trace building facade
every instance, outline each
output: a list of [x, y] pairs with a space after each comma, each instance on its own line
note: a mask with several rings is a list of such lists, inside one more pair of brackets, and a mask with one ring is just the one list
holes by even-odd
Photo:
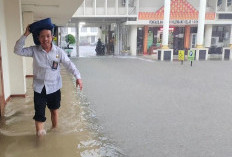
[[[25, 97], [26, 91], [26, 77], [30, 77], [33, 76], [32, 63], [32, 58], [21, 57], [14, 54], [14, 46], [16, 42], [24, 32], [27, 25], [39, 20], [46, 18], [51, 17], [53, 22], [58, 26], [64, 26], [72, 16], [83, 1], [84, 0], [80, 0], [72, 1], [74, 0], [58, 1], [54, 0], [46, 1], [22, 0], [0, 0], [0, 115], [3, 115], [4, 107], [7, 101], [12, 97]], [[27, 40], [25, 45], [28, 46], [34, 45], [33, 41], [30, 35]]]
[[[25, 97], [26, 89], [26, 76], [32, 76], [32, 59], [18, 56], [13, 53], [16, 40], [22, 35], [27, 25], [43, 18], [51, 17], [53, 22], [59, 26], [65, 26], [69, 22], [79, 31], [79, 23], [86, 22], [85, 27], [98, 27], [102, 41], [105, 43], [108, 52], [112, 51], [112, 46], [115, 55], [122, 55], [126, 54], [137, 55], [147, 55], [155, 53], [160, 60], [172, 60], [179, 50], [187, 50], [192, 49], [196, 50], [196, 59], [206, 59], [212, 55], [216, 54], [220, 54], [223, 59], [232, 59], [231, 55], [232, 43], [232, 4], [231, 0], [166, 0], [162, 1], [156, 0], [82, 0], [72, 1], [74, 0], [58, 1], [54, 0], [46, 1], [22, 0], [0, 0], [0, 107], [0, 113], [3, 113], [4, 105], [9, 98], [15, 96], [21, 96]], [[34, 45], [31, 37], [26, 41], [26, 46]], [[77, 39], [79, 39], [80, 33], [76, 32]]]
[[[177, 55], [179, 50], [187, 50], [196, 48], [200, 48], [205, 51], [205, 55], [202, 59], [206, 59], [212, 54], [223, 54], [225, 50], [224, 48], [231, 46], [231, 5], [230, 1], [205, 1], [205, 7], [201, 14], [198, 8], [186, 0], [171, 0], [170, 3], [169, 22], [168, 35], [166, 34], [168, 37], [168, 48], [173, 51], [173, 55]], [[126, 25], [134, 25], [138, 27], [137, 32], [137, 52], [134, 52], [134, 54], [151, 54], [157, 51], [162, 48], [164, 35], [164, 22], [165, 18], [164, 14], [165, 6], [163, 6], [154, 12], [139, 12], [137, 21], [130, 21], [126, 22]], [[204, 18], [203, 21], [200, 21], [199, 16], [204, 14]], [[201, 3], [204, 1], [199, 1], [199, 5]], [[199, 24], [204, 26], [200, 28]]]
[[[163, 52], [166, 48], [169, 51], [164, 54], [170, 53], [166, 58], [173, 59], [173, 55], [177, 55], [179, 50], [184, 50], [195, 49], [197, 54], [197, 59], [206, 59], [215, 54], [219, 54], [223, 55], [227, 54], [226, 59], [230, 58], [230, 49], [232, 42], [231, 36], [232, 14], [232, 7], [231, 0], [166, 0], [162, 1], [134, 0], [118, 0], [114, 1], [106, 0], [85, 0], [82, 5], [73, 16], [73, 21], [84, 21], [90, 25], [100, 26], [104, 25], [107, 31], [113, 31], [115, 38], [115, 46], [116, 54], [122, 54], [129, 51], [131, 55], [146, 55], [159, 53], [162, 61], [164, 58]], [[106, 36], [108, 36], [105, 44], [109, 43], [111, 37], [109, 32]]]

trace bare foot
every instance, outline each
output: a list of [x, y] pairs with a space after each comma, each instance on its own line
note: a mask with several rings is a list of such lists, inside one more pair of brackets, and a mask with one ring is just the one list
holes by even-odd
[[37, 133], [37, 136], [42, 136], [46, 135], [46, 132], [43, 128], [41, 131], [40, 129]]

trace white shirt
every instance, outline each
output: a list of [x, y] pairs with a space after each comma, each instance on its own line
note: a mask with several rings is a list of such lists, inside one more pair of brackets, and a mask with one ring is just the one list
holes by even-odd
[[[71, 73], [75, 76], [76, 79], [81, 79], [81, 77], [79, 71], [71, 61], [68, 57], [66, 53], [60, 48], [53, 44], [52, 45], [52, 49], [48, 53], [44, 50], [43, 50], [41, 46], [34, 46], [23, 48], [25, 44], [26, 36], [21, 36], [21, 38], [17, 41], [14, 49], [14, 53], [23, 56], [29, 57], [33, 57], [33, 87], [35, 92], [40, 93], [45, 85], [46, 90], [46, 94], [50, 94], [55, 92], [61, 88], [62, 88], [62, 79], [60, 73], [60, 63]], [[52, 69], [53, 61], [58, 62], [58, 66], [57, 69]]]

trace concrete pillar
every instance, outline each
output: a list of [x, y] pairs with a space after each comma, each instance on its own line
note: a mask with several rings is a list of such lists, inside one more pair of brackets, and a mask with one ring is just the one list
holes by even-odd
[[96, 4], [96, 0], [93, 1], [94, 14], [95, 15], [96, 15], [97, 9]]
[[115, 49], [114, 53], [115, 55], [119, 55], [120, 53], [120, 44], [119, 40], [120, 36], [120, 32], [119, 34], [120, 28], [119, 29], [120, 26], [117, 22], [116, 26], [115, 35], [115, 42], [114, 51]]
[[140, 4], [139, 0], [137, 0], [136, 7], [136, 12], [138, 16], [139, 10], [139, 5], [140, 7], [139, 2]]
[[122, 30], [123, 30], [121, 23], [120, 25], [119, 23], [119, 30], [118, 28], [119, 32], [119, 54], [120, 56], [123, 49], [123, 36], [122, 38], [123, 34], [122, 36], [123, 32]]
[[199, 11], [198, 24], [197, 39], [197, 43], [196, 48], [192, 49], [195, 50], [196, 60], [207, 60], [208, 58], [208, 48], [205, 48], [204, 45], [204, 35], [205, 19], [206, 4], [206, 0], [199, 0], [199, 7], [200, 5]]
[[86, 13], [86, 0], [84, 0], [83, 3], [83, 15], [87, 14]]
[[102, 28], [98, 28], [98, 33], [97, 37], [98, 39], [102, 39]]
[[195, 47], [199, 48], [203, 48], [203, 42], [204, 34], [205, 18], [206, 4], [206, 0], [199, 0], [199, 7], [200, 5], [199, 11], [198, 24], [197, 39], [197, 46]]
[[164, 3], [164, 14], [163, 27], [163, 31], [162, 48], [160, 49], [158, 49], [158, 60], [164, 61], [162, 60], [172, 61], [173, 59], [173, 49], [169, 49], [168, 45], [169, 31], [169, 27], [170, 11], [170, 0], [165, 0]]
[[[2, 68], [0, 71], [2, 70], [2, 74], [3, 78], [1, 78], [0, 78], [3, 82], [2, 88], [0, 87], [1, 92], [4, 92], [0, 95], [0, 108], [1, 112], [0, 114], [3, 115], [4, 115], [5, 101], [10, 95], [11, 94], [10, 91], [9, 67], [9, 63], [7, 45], [7, 35], [5, 21], [4, 4], [4, 0], [0, 0], [0, 49], [1, 57], [2, 65], [1, 63]], [[3, 97], [1, 97], [1, 96], [5, 96]], [[3, 87], [3, 91], [2, 90]], [[1, 77], [1, 74], [0, 76]]]
[[24, 58], [20, 56], [15, 55], [14, 52], [14, 46], [17, 40], [22, 34], [22, 19], [21, 4], [21, 0], [4, 0], [5, 16], [6, 23], [7, 37], [7, 42], [9, 61], [9, 71], [11, 90], [11, 95], [24, 96], [25, 96], [26, 90], [26, 85], [25, 74], [24, 67], [25, 65]]
[[205, 30], [205, 47], [207, 48], [211, 47], [211, 43], [212, 33], [212, 25], [206, 25]]
[[170, 0], [165, 0], [164, 5], [164, 15], [163, 30], [163, 36], [162, 45], [162, 49], [168, 49], [168, 43], [169, 31], [169, 27], [170, 11]]
[[148, 35], [148, 31], [149, 27], [148, 26], [144, 26], [144, 36], [143, 40], [144, 38], [143, 43], [143, 54], [146, 55], [147, 53], [147, 49]]
[[126, 0], [126, 15], [130, 14], [129, 13], [129, 0]]
[[[34, 19], [33, 12], [23, 12], [23, 26], [24, 30], [23, 28], [24, 32], [25, 32], [27, 25], [28, 25], [34, 22]], [[26, 76], [32, 76], [33, 74], [33, 61], [32, 57], [25, 57], [26, 71]], [[32, 36], [33, 35], [29, 35], [26, 40], [25, 46], [28, 47], [34, 45], [33, 39]]]
[[190, 26], [188, 25], [189, 26], [185, 26], [185, 30], [184, 41], [184, 47], [185, 49], [189, 49], [190, 45]]
[[79, 57], [79, 23], [76, 23], [76, 28], [75, 26], [76, 30], [76, 57]]
[[130, 46], [130, 52], [132, 56], [136, 56], [137, 54], [137, 26], [131, 25], [133, 26], [130, 26], [129, 38]]
[[105, 15], [109, 14], [107, 12], [107, 0], [105, 0]]
[[118, 15], [118, 0], [115, 0], [115, 14]]

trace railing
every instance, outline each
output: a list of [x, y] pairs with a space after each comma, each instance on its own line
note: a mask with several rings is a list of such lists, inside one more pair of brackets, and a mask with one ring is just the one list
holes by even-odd
[[217, 11], [225, 11], [225, 9], [224, 9], [222, 4], [221, 4], [217, 6]]
[[129, 15], [133, 15], [136, 14], [136, 7], [134, 1], [135, 0], [128, 0], [128, 10], [129, 8], [128, 13]]
[[[118, 14], [115, 13], [118, 12], [114, 10], [116, 10], [116, 6], [112, 7], [107, 7], [107, 14], [105, 14], [105, 7], [102, 5], [100, 8], [99, 5], [96, 9], [96, 15], [120, 15], [127, 15], [127, 10], [128, 12], [128, 15], [137, 15], [137, 7], [135, 3], [136, 1], [136, 4], [138, 0], [125, 0], [125, 5], [118, 6], [119, 11]], [[86, 15], [87, 16], [95, 15], [94, 10], [95, 10], [94, 6], [86, 6], [83, 2], [82, 4], [78, 9], [74, 15], [74, 17], [78, 17], [79, 15], [84, 16]], [[119, 0], [118, 0], [119, 2], [121, 1]], [[128, 6], [128, 10], [127, 9]], [[96, 1], [97, 3], [97, 0]]]
[[136, 7], [134, 6], [135, 7], [130, 7], [128, 13], [130, 15], [136, 15]]

